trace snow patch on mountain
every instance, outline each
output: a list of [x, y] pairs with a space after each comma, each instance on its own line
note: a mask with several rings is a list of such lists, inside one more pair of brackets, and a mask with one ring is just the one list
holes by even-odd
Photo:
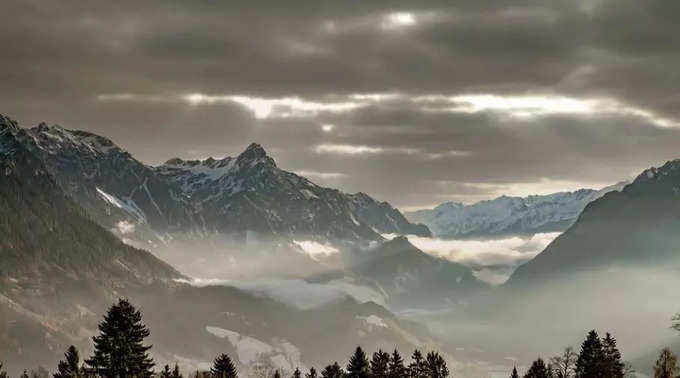
[[315, 260], [317, 260], [321, 257], [327, 257], [331, 255], [339, 253], [339, 250], [327, 243], [323, 244], [316, 241], [308, 240], [299, 241], [297, 240], [293, 240], [293, 243], [297, 245], [300, 249], [310, 257]]
[[274, 367], [289, 372], [298, 367], [302, 369], [306, 369], [301, 360], [301, 354], [298, 348], [288, 341], [281, 339], [273, 339], [271, 343], [267, 343], [253, 337], [241, 334], [235, 331], [213, 326], [205, 326], [207, 332], [219, 338], [226, 339], [236, 350], [238, 361], [243, 365], [247, 366], [265, 359], [269, 359]]

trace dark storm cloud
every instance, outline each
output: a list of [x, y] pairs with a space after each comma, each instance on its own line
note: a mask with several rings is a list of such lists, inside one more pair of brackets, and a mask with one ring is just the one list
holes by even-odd
[[[107, 135], [145, 161], [156, 163], [176, 155], [192, 158], [235, 154], [252, 140], [264, 144], [285, 168], [315, 175], [312, 179], [348, 190], [362, 190], [404, 206], [431, 204], [446, 199], [477, 199], [533, 185], [602, 184], [626, 178], [639, 169], [679, 155], [675, 147], [680, 140], [674, 121], [680, 117], [679, 33], [680, 4], [674, 0], [448, 1], [178, 1], [52, 2], [31, 0], [1, 2], [0, 11], [5, 16], [0, 31], [0, 112], [11, 114], [28, 126], [43, 120]], [[562, 96], [574, 99], [605, 98], [617, 103], [620, 111], [550, 112], [532, 117], [517, 117], [500, 108], [473, 112], [444, 112], [448, 100], [414, 101], [419, 96], [452, 96], [472, 93], [506, 96]], [[268, 117], [224, 96], [210, 103], [191, 104], [183, 96], [193, 93], [270, 99], [295, 97], [308, 103], [357, 102], [357, 107], [345, 111], [308, 110], [282, 117], [278, 107]], [[351, 94], [394, 93], [396, 97], [372, 101], [352, 99]]]

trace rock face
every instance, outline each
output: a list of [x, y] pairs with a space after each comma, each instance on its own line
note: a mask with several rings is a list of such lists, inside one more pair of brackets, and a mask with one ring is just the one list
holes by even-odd
[[572, 192], [563, 192], [546, 195], [534, 195], [526, 197], [513, 197], [503, 196], [493, 200], [481, 201], [471, 205], [452, 202], [444, 203], [433, 209], [406, 213], [406, 217], [413, 222], [421, 222], [427, 225], [435, 236], [447, 238], [490, 238], [517, 235], [531, 235], [542, 232], [556, 232], [563, 231], [573, 224], [585, 206], [594, 200], [611, 191], [619, 190], [626, 184], [622, 182], [600, 190], [582, 189]]
[[585, 271], [605, 267], [633, 264], [638, 267], [663, 265], [667, 268], [677, 265], [680, 243], [680, 159], [668, 162], [661, 167], [647, 169], [621, 191], [610, 192], [586, 206], [574, 225], [550, 244], [546, 249], [532, 260], [517, 269], [508, 282], [511, 285], [549, 279], [556, 276], [577, 271]]

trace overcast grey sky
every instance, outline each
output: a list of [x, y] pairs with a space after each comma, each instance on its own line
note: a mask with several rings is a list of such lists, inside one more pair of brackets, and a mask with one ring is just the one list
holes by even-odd
[[425, 206], [449, 200], [471, 201], [506, 194], [544, 193], [583, 186], [602, 186], [630, 177], [642, 169], [680, 156], [680, 0], [579, 0], [340, 1], [186, 1], [182, 0], [118, 1], [91, 1], [11, 0], [0, 3], [0, 84], [0, 111], [17, 119], [26, 127], [44, 121], [107, 135], [142, 161], [156, 164], [172, 157], [197, 158], [238, 154], [252, 140], [261, 143], [283, 168], [305, 174], [315, 182], [353, 192], [363, 191], [404, 208]]

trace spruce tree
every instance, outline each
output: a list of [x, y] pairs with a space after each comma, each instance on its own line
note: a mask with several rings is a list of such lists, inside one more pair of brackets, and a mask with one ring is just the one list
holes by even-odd
[[211, 370], [212, 376], [215, 378], [238, 378], [236, 368], [231, 359], [228, 355], [224, 354], [220, 354], [214, 361]]
[[431, 378], [448, 378], [449, 372], [446, 363], [444, 359], [439, 353], [435, 352], [429, 352], [426, 357], [425, 361], [426, 371], [427, 376]]
[[171, 378], [172, 376], [172, 372], [168, 364], [166, 364], [163, 369], [160, 373], [160, 378]]
[[7, 373], [3, 370], [3, 364], [4, 363], [0, 362], [0, 378], [8, 378], [8, 377]]
[[302, 378], [302, 374], [300, 370], [298, 369], [300, 368], [296, 368], [293, 373], [292, 378]]
[[305, 375], [305, 378], [318, 378], [318, 375], [316, 370], [313, 366], [309, 371], [310, 372]]
[[409, 377], [414, 378], [427, 378], [425, 362], [421, 352], [417, 348], [412, 355], [412, 360], [408, 368]]
[[621, 354], [617, 347], [616, 339], [609, 333], [606, 333], [606, 335], [602, 342], [604, 358], [604, 364], [605, 376], [608, 378], [623, 378], [625, 365], [621, 360]]
[[365, 353], [359, 345], [350, 359], [346, 369], [346, 378], [366, 378], [370, 377], [370, 365]]
[[404, 378], [408, 377], [408, 372], [404, 364], [404, 360], [403, 359], [396, 348], [395, 349], [390, 357], [388, 368], [388, 378]]
[[321, 373], [321, 377], [324, 378], [343, 378], [345, 375], [345, 373], [341, 367], [338, 363], [339, 362], [335, 362], [331, 365], [329, 365], [324, 368]]
[[144, 345], [144, 339], [150, 335], [150, 331], [142, 322], [142, 314], [127, 299], [120, 299], [117, 304], [110, 307], [99, 327], [100, 334], [93, 337], [94, 345], [94, 354], [86, 363], [91, 366], [94, 373], [104, 378], [134, 377], [139, 378], [149, 378], [153, 376], [153, 361], [149, 356], [150, 345]]
[[75, 346], [71, 345], [65, 353], [65, 360], [61, 360], [58, 364], [57, 371], [53, 376], [55, 378], [78, 378], [83, 377], [83, 373], [80, 366], [80, 361], [79, 354]]
[[510, 378], [519, 378], [518, 373], [516, 367], [517, 366], [514, 366], [511, 374]]
[[281, 375], [278, 369], [277, 369], [274, 374], [273, 377], [274, 378], [281, 378]]
[[668, 348], [664, 348], [661, 352], [659, 357], [656, 362], [654, 368], [654, 378], [674, 378], [678, 370], [677, 362], [677, 358], [672, 351]]
[[372, 378], [388, 378], [388, 368], [390, 360], [390, 355], [380, 349], [373, 354], [370, 364], [370, 369]]
[[549, 371], [543, 359], [539, 358], [534, 361], [528, 371], [525, 373], [524, 378], [551, 378]]
[[29, 378], [29, 376], [26, 369], [24, 369], [22, 375], [21, 373], [20, 378]]
[[177, 363], [175, 363], [175, 365], [171, 375], [171, 378], [183, 378], [181, 374]]
[[595, 330], [591, 330], [582, 344], [580, 353], [576, 362], [576, 368], [575, 370], [577, 378], [594, 378], [605, 377], [605, 370], [606, 372], [604, 361], [605, 361], [603, 348], [599, 336]]

